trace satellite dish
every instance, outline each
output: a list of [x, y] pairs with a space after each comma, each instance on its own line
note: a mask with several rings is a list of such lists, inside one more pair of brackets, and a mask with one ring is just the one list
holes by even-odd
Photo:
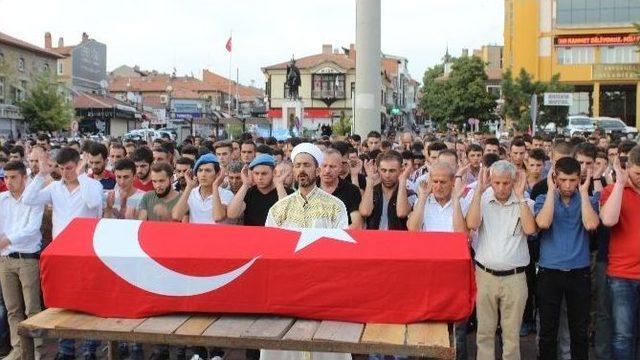
[[99, 84], [102, 89], [106, 89], [108, 86], [108, 81], [104, 79], [102, 80], [101, 80]]

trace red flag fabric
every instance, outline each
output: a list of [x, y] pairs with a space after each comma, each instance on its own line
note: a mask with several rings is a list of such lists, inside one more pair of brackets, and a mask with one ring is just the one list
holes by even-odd
[[225, 47], [228, 52], [231, 52], [232, 50], [232, 37], [229, 37], [228, 41], [226, 43]]
[[456, 233], [417, 233], [393, 231], [364, 231], [317, 229], [286, 230], [277, 228], [147, 222], [109, 219], [76, 219], [46, 248], [41, 257], [42, 287], [46, 306], [81, 311], [104, 317], [134, 318], [180, 312], [272, 314], [305, 318], [356, 322], [407, 323], [422, 321], [456, 321], [468, 317], [473, 309], [475, 294], [474, 272], [466, 235]]

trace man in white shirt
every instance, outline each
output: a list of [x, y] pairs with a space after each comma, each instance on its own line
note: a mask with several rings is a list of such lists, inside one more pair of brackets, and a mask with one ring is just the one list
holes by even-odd
[[[469, 203], [461, 195], [465, 185], [462, 177], [457, 176], [454, 165], [444, 160], [440, 160], [432, 165], [426, 179], [417, 185], [418, 199], [408, 219], [407, 226], [410, 231], [457, 232], [468, 233], [464, 216], [468, 212]], [[455, 324], [456, 356], [458, 360], [467, 359], [467, 330], [466, 321]]]
[[[54, 240], [72, 220], [78, 217], [93, 218], [98, 218], [102, 217], [103, 189], [99, 181], [89, 178], [83, 171], [83, 167], [80, 161], [80, 154], [72, 148], [63, 148], [58, 153], [55, 159], [61, 174], [61, 180], [52, 182], [45, 187], [46, 178], [53, 170], [53, 164], [49, 162], [48, 155], [44, 154], [39, 161], [40, 173], [33, 179], [24, 192], [22, 200], [24, 204], [34, 206], [52, 204], [52, 234]], [[59, 341], [57, 360], [75, 360], [75, 341], [71, 339], [64, 339]], [[95, 358], [95, 352], [100, 342], [86, 341], [83, 347], [83, 355], [90, 359]]]
[[188, 222], [193, 223], [217, 223], [226, 219], [226, 208], [233, 198], [233, 193], [221, 187], [222, 182], [224, 181], [225, 175], [221, 168], [217, 156], [212, 154], [205, 154], [199, 158], [194, 167], [194, 171], [197, 177], [195, 180], [192, 173], [185, 173], [186, 187], [181, 195], [180, 199], [172, 211], [173, 219], [177, 221], [185, 221], [188, 212]]
[[[502, 329], [503, 351], [503, 360], [520, 359], [519, 334], [527, 298], [527, 285], [524, 271], [530, 260], [526, 236], [536, 233], [537, 229], [532, 209], [534, 203], [525, 197], [526, 178], [524, 172], [516, 170], [516, 166], [505, 160], [501, 160], [491, 166], [490, 172], [483, 168], [466, 218], [467, 228], [479, 231], [475, 257], [477, 293], [476, 309], [478, 322], [477, 335], [477, 360], [495, 360], [495, 336], [499, 320]], [[490, 187], [493, 191], [485, 192]]]
[[116, 185], [114, 189], [107, 192], [106, 195], [103, 217], [107, 218], [128, 219], [138, 219], [138, 211], [140, 202], [145, 193], [144, 191], [135, 188], [133, 185], [135, 179], [136, 167], [135, 163], [131, 160], [127, 158], [115, 161], [113, 169], [116, 179]]
[[[39, 260], [42, 238], [40, 230], [44, 208], [44, 205], [29, 206], [20, 201], [28, 179], [26, 168], [23, 162], [14, 162], [5, 164], [5, 182], [9, 190], [0, 194], [0, 283], [2, 287], [2, 295], [6, 306], [10, 331], [12, 351], [5, 359], [12, 360], [20, 358], [21, 345], [17, 330], [18, 323], [41, 311]], [[39, 357], [39, 349], [42, 342], [38, 341], [36, 345], [36, 351]]]

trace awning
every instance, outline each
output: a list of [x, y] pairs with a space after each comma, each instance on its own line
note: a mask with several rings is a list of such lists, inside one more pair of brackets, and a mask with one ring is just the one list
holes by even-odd
[[316, 108], [310, 108], [304, 110], [304, 117], [307, 118], [331, 118], [332, 116], [332, 111], [328, 109]]
[[282, 118], [282, 109], [269, 109], [267, 115], [268, 118]]

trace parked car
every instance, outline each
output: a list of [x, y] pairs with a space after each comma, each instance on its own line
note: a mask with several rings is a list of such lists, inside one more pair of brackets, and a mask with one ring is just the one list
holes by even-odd
[[126, 140], [130, 139], [135, 140], [147, 140], [147, 138], [155, 139], [161, 137], [161, 133], [153, 129], [147, 129], [134, 129], [123, 135], [123, 139]]
[[563, 129], [563, 134], [567, 136], [572, 136], [575, 134], [591, 133], [595, 131], [595, 127], [593, 119], [586, 116], [569, 116], [567, 119], [567, 126]]
[[621, 136], [624, 135], [624, 136], [631, 135], [633, 138], [638, 132], [637, 128], [627, 126], [622, 120], [618, 118], [604, 117], [598, 117], [594, 119], [596, 127], [603, 130], [607, 134], [616, 134]]

